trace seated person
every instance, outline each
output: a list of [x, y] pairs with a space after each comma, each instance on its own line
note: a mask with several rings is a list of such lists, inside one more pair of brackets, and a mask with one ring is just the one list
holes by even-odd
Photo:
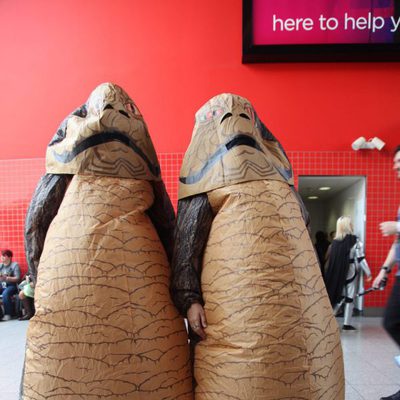
[[[14, 313], [14, 306], [12, 300], [12, 296], [18, 292], [18, 288], [17, 286], [20, 280], [21, 271], [18, 263], [12, 261], [13, 254], [12, 251], [7, 249], [2, 251], [1, 252], [0, 277], [1, 288], [0, 289], [0, 294], [2, 294], [2, 298], [4, 309], [4, 315], [2, 319], [4, 321], [8, 321]], [[3, 314], [3, 312], [0, 308], [0, 318]]]
[[34, 285], [29, 275], [26, 275], [24, 281], [19, 285], [20, 291], [18, 296], [22, 303], [23, 307], [25, 311], [25, 315], [20, 317], [19, 320], [28, 320], [33, 317], [35, 312], [34, 303]]

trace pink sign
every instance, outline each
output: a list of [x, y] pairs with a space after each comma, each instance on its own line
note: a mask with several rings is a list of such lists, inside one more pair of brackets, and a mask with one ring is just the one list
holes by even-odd
[[345, 44], [368, 43], [393, 43], [396, 31], [400, 31], [400, 16], [395, 13], [395, 0], [319, 0], [315, 1], [305, 0], [253, 0], [253, 45], [318, 44]]

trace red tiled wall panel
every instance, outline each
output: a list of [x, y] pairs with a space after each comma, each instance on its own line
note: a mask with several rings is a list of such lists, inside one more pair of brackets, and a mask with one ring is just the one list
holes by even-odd
[[[394, 219], [400, 198], [400, 188], [392, 168], [392, 158], [390, 154], [373, 152], [329, 151], [289, 151], [288, 155], [294, 168], [296, 186], [298, 175], [364, 175], [367, 179], [367, 213], [366, 236], [366, 255], [374, 275], [376, 274], [385, 257], [392, 240], [381, 236], [378, 227], [381, 221]], [[27, 269], [25, 258], [23, 242], [23, 229], [26, 210], [39, 178], [44, 172], [44, 159], [0, 160], [0, 180], [2, 191], [0, 198], [0, 249], [9, 248], [14, 251], [14, 259], [19, 262], [24, 271]], [[159, 155], [163, 177], [173, 204], [177, 204], [178, 177], [183, 153], [163, 153]], [[365, 306], [381, 307], [385, 305], [387, 295], [390, 289], [391, 282], [389, 288], [384, 291], [371, 294], [366, 298]]]

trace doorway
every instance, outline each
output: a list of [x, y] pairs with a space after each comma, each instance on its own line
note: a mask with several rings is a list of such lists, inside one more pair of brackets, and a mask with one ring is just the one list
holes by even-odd
[[[311, 237], [314, 244], [316, 232], [320, 231], [327, 232], [329, 242], [333, 241], [332, 233], [336, 232], [336, 221], [340, 216], [347, 215], [351, 217], [355, 233], [363, 243], [365, 249], [366, 213], [366, 176], [299, 176], [298, 185], [300, 195], [309, 213], [310, 217]], [[362, 313], [364, 309], [364, 296], [358, 296], [355, 302], [355, 308], [358, 312]], [[363, 281], [361, 278], [359, 286], [359, 292], [363, 291]]]
[[349, 215], [353, 222], [354, 232], [365, 245], [365, 226], [366, 204], [366, 176], [300, 176], [298, 180], [298, 187], [299, 193], [310, 215], [311, 223], [311, 231], [312, 239], [314, 240], [316, 232], [320, 230], [328, 233], [328, 235], [336, 230], [336, 222], [339, 217], [343, 215]]

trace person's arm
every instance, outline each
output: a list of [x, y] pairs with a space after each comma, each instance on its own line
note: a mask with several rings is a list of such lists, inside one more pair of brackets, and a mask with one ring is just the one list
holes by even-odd
[[392, 245], [384, 262], [383, 266], [382, 266], [380, 271], [374, 280], [372, 286], [376, 288], [379, 288], [383, 279], [387, 279], [388, 275], [395, 264], [396, 262], [396, 240], [395, 240]]
[[190, 326], [196, 334], [204, 338], [205, 336], [203, 329], [206, 325], [206, 321], [203, 308], [204, 303], [202, 295], [200, 279], [203, 253], [207, 241], [213, 218], [212, 210], [205, 193], [185, 199], [178, 201], [177, 223], [175, 231], [175, 242], [172, 266], [171, 289], [171, 295], [174, 302], [179, 311], [183, 316], [188, 318]]
[[10, 283], [19, 283], [21, 278], [21, 272], [18, 263], [14, 262], [12, 262], [11, 269], [12, 267], [11, 271], [12, 275], [5, 278], [5, 282]]
[[18, 283], [19, 281], [19, 279], [13, 276], [5, 276], [4, 281], [7, 283]]
[[43, 248], [46, 235], [51, 222], [57, 213], [64, 196], [69, 183], [71, 179], [71, 175], [62, 175], [46, 174], [40, 179], [36, 188], [26, 215], [24, 236], [25, 242], [25, 250], [28, 266], [28, 271], [35, 285], [37, 274], [37, 270], [40, 258]]
[[361, 241], [357, 240], [355, 247], [355, 252], [354, 256], [356, 260], [356, 265], [361, 268], [366, 275], [369, 280], [371, 277], [371, 272], [368, 264], [365, 258], [364, 250], [363, 248], [363, 244]]
[[385, 221], [380, 224], [380, 229], [382, 233], [383, 236], [387, 236], [394, 235], [400, 232], [400, 222], [394, 221]]
[[151, 208], [147, 212], [157, 232], [165, 250], [168, 258], [168, 261], [171, 262], [174, 242], [175, 213], [163, 181], [153, 182], [154, 198], [154, 202]]
[[[396, 262], [396, 248], [397, 242], [396, 238], [390, 249], [382, 267], [380, 271], [376, 277], [373, 282], [373, 287], [378, 288], [381, 284], [382, 280], [387, 279], [390, 272], [392, 268]], [[388, 236], [398, 234], [400, 230], [399, 222], [393, 221], [385, 221], [380, 224], [380, 229], [383, 236]]]

